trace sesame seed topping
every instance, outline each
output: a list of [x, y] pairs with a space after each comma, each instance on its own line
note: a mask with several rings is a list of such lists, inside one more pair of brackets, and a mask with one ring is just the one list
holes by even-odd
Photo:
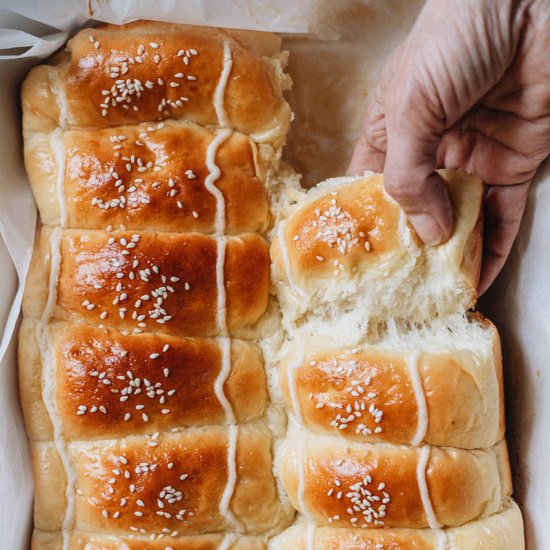
[[[327, 497], [335, 496], [339, 500], [345, 499], [349, 504], [346, 510], [348, 515], [346, 519], [354, 526], [364, 528], [384, 525], [383, 519], [386, 515], [387, 507], [391, 500], [390, 494], [385, 491], [385, 483], [378, 484], [377, 495], [371, 486], [373, 482], [371, 475], [367, 475], [362, 479], [352, 484], [346, 489], [340, 489], [342, 483], [337, 479], [333, 480], [337, 489], [332, 488], [327, 491]], [[328, 518], [330, 524], [331, 521], [341, 521], [339, 514]]]
[[[332, 400], [328, 401], [326, 396], [317, 401], [314, 396], [312, 405], [318, 410], [326, 407], [335, 411], [334, 416], [329, 417], [329, 425], [340, 431], [350, 428], [354, 430], [356, 434], [366, 436], [382, 433], [383, 429], [380, 425], [383, 421], [384, 413], [376, 404], [379, 397], [377, 390], [371, 389], [365, 389], [371, 384], [372, 376], [368, 371], [361, 371], [358, 362], [354, 359], [339, 359], [333, 358], [328, 362], [333, 369], [331, 378], [329, 395]], [[315, 366], [317, 361], [310, 361], [310, 366]]]

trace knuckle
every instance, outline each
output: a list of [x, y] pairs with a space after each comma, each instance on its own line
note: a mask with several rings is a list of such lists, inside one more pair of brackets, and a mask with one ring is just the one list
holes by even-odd
[[385, 177], [384, 181], [384, 185], [387, 192], [391, 197], [405, 207], [409, 207], [415, 205], [421, 198], [420, 187], [410, 179], [390, 175]]
[[377, 125], [373, 125], [368, 127], [363, 133], [360, 139], [363, 144], [369, 144], [379, 151], [386, 152], [387, 146], [387, 141], [385, 127]]

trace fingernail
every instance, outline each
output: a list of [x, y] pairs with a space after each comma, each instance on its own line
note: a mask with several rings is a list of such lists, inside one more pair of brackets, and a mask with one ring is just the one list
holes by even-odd
[[421, 240], [426, 244], [430, 246], [435, 246], [441, 243], [443, 239], [443, 231], [439, 225], [432, 216], [424, 213], [409, 215], [408, 219], [413, 226]]

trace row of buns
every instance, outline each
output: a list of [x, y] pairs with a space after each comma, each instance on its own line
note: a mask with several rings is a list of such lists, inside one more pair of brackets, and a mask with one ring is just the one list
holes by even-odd
[[382, 175], [332, 179], [309, 191], [288, 208], [287, 217], [279, 224], [271, 248], [275, 283], [286, 333], [283, 356], [278, 365], [281, 394], [289, 413], [288, 431], [276, 457], [276, 472], [294, 507], [300, 512], [296, 525], [273, 540], [272, 548], [336, 549], [481, 548], [508, 550], [524, 548], [521, 514], [511, 500], [512, 488], [508, 452], [504, 437], [504, 410], [500, 340], [494, 324], [470, 310], [475, 304], [482, 252], [482, 184], [477, 178], [456, 172], [442, 171], [453, 205], [455, 224], [450, 240], [438, 247], [428, 247], [419, 240], [396, 202], [384, 191]]
[[[176, 550], [267, 550], [282, 550], [290, 548], [294, 550], [311, 550], [317, 548], [335, 550], [383, 550], [387, 549], [412, 550], [478, 550], [523, 548], [523, 543], [521, 514], [517, 505], [511, 502], [508, 507], [500, 513], [487, 518], [474, 521], [457, 528], [437, 531], [405, 528], [369, 530], [346, 529], [329, 527], [317, 527], [313, 524], [300, 522], [286, 530], [266, 543], [262, 537], [257, 536], [219, 535], [203, 535], [175, 537], [170, 533], [165, 533], [154, 540], [143, 534], [120, 537], [114, 537], [97, 533], [74, 532], [71, 536], [71, 550], [118, 550], [122, 543], [127, 550], [165, 550], [169, 548]], [[36, 530], [33, 539], [36, 546], [44, 550], [57, 550], [60, 545], [59, 535]]]
[[268, 426], [270, 404], [264, 358], [256, 340], [263, 329], [255, 327], [270, 307], [268, 231], [273, 223], [269, 186], [280, 162], [280, 149], [290, 121], [290, 110], [281, 93], [289, 82], [282, 69], [286, 61], [277, 36], [141, 21], [121, 27], [106, 25], [79, 32], [57, 56], [32, 70], [22, 87], [25, 163], [42, 222], [37, 238], [25, 293], [19, 343], [21, 395], [35, 477], [34, 549], [118, 548], [150, 544], [186, 548], [262, 548], [267, 536], [285, 528], [294, 514], [273, 473], [273, 435]]

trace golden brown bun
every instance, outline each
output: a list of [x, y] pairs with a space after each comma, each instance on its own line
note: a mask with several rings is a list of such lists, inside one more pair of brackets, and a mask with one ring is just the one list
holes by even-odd
[[329, 180], [310, 192], [281, 226], [271, 248], [276, 279], [279, 283], [283, 312], [290, 322], [307, 318], [313, 314], [326, 316], [332, 321], [344, 318], [349, 309], [360, 310], [364, 319], [381, 320], [390, 317], [422, 320], [467, 309], [474, 305], [481, 258], [481, 231], [480, 214], [483, 186], [479, 179], [456, 172], [442, 170], [441, 174], [448, 185], [456, 220], [453, 234], [447, 242], [437, 247], [424, 246], [406, 221], [404, 214], [384, 190], [381, 175]]
[[[247, 425], [237, 428], [237, 440], [232, 463], [228, 427], [193, 428], [173, 433], [167, 432], [151, 436], [133, 436], [112, 440], [70, 443], [68, 452], [74, 468], [75, 511], [73, 528], [90, 532], [117, 534], [131, 534], [135, 528], [158, 534], [167, 528], [177, 536], [242, 529], [246, 533], [260, 533], [276, 528], [288, 516], [278, 499], [272, 469], [269, 432], [262, 426]], [[60, 530], [64, 516], [66, 475], [54, 446], [49, 442], [35, 442], [30, 445], [35, 479], [35, 528], [47, 531]], [[223, 510], [223, 495], [228, 490], [230, 495], [228, 513]], [[232, 468], [237, 473], [234, 487], [230, 482], [229, 472]]]
[[291, 527], [270, 541], [269, 550], [309, 550], [313, 548], [317, 550], [378, 550], [382, 549], [401, 550], [524, 550], [523, 525], [520, 509], [511, 501], [505, 510], [491, 516], [443, 531], [402, 529], [398, 528], [378, 530], [341, 529], [329, 527], [308, 528], [307, 524], [301, 523]]
[[[86, 229], [104, 229], [108, 227], [156, 231], [214, 233], [216, 217], [216, 199], [204, 184], [208, 174], [207, 151], [217, 132], [188, 122], [167, 122], [157, 124], [146, 123], [101, 130], [86, 130], [54, 131], [48, 134], [26, 134], [25, 139], [25, 164], [33, 192], [38, 204], [42, 222], [47, 225]], [[270, 220], [267, 194], [262, 184], [263, 162], [259, 157], [256, 144], [242, 134], [234, 133], [220, 144], [212, 158], [222, 173], [215, 183], [225, 198], [225, 231], [231, 234], [252, 231], [266, 231]]]
[[[152, 540], [147, 536], [143, 534], [116, 537], [90, 533], [78, 532], [70, 534], [70, 541], [68, 545], [68, 550], [165, 550], [169, 549], [176, 550], [218, 550], [222, 548], [226, 550], [265, 550], [266, 546], [262, 538], [232, 534], [226, 535], [217, 534], [176, 537], [164, 533]], [[58, 532], [53, 533], [35, 530], [32, 539], [31, 550], [58, 550], [62, 544], [62, 535]]]
[[[36, 246], [27, 283], [23, 312], [27, 318], [41, 319], [51, 299], [53, 317], [59, 320], [76, 321], [107, 325], [120, 330], [167, 333], [176, 335], [209, 336], [219, 334], [217, 300], [216, 267], [219, 245], [213, 237], [197, 234], [119, 232], [112, 234], [100, 231], [60, 230], [60, 245], [55, 245], [56, 231], [43, 227]], [[253, 324], [265, 311], [268, 299], [269, 263], [267, 242], [256, 234], [249, 233], [227, 239], [224, 267], [227, 327], [231, 331]], [[54, 249], [54, 292], [49, 293], [52, 245]], [[55, 279], [55, 250], [60, 253], [59, 278]]]
[[[218, 341], [202, 338], [187, 338], [150, 334], [124, 335], [112, 329], [100, 329], [86, 325], [55, 322], [45, 328], [45, 336], [55, 363], [56, 390], [55, 398], [64, 433], [70, 439], [91, 439], [101, 437], [122, 437], [134, 434], [168, 430], [174, 427], [225, 423], [230, 421], [216, 392], [216, 383], [223, 367], [223, 352]], [[252, 344], [239, 340], [231, 340], [229, 352], [230, 369], [225, 380], [221, 379], [221, 392], [227, 399], [236, 421], [243, 424], [263, 416], [267, 399], [263, 361], [260, 350]], [[20, 391], [29, 439], [51, 439], [53, 435], [50, 418], [42, 399], [42, 370], [45, 357], [37, 342], [36, 323], [25, 318], [21, 327], [19, 341]]]
[[[324, 337], [297, 338], [280, 364], [279, 375], [280, 386], [288, 409], [299, 422], [314, 433], [331, 435], [360, 442], [421, 443], [462, 448], [488, 448], [504, 438], [504, 415], [500, 342], [496, 328], [480, 316], [475, 316], [468, 322], [461, 318], [450, 325], [436, 326], [423, 330], [411, 329], [406, 333], [385, 337], [380, 343], [349, 346], [343, 346]], [[417, 375], [419, 384], [414, 386]]]
[[[498, 512], [511, 492], [511, 481], [505, 443], [499, 444], [490, 449], [469, 451], [449, 448], [427, 447], [421, 448], [375, 444], [342, 443], [338, 438], [310, 436], [299, 431], [287, 439], [278, 458], [278, 472], [283, 485], [294, 507], [307, 517], [322, 525], [363, 528], [390, 527], [424, 528], [438, 526], [454, 526]], [[434, 515], [430, 518], [428, 499]], [[428, 488], [425, 494], [422, 488], [424, 482]], [[423, 457], [426, 462], [422, 468]]]
[[[263, 57], [248, 47], [256, 41], [258, 33], [251, 34], [244, 47], [239, 43], [239, 33], [225, 33], [217, 29], [147, 21], [139, 21], [126, 26], [105, 25], [81, 31], [68, 43], [66, 52], [50, 60], [51, 65], [40, 65], [32, 71], [23, 86], [22, 95], [25, 132], [47, 132], [57, 128], [102, 128], [170, 118], [190, 120], [204, 126], [211, 125], [227, 126], [246, 134], [252, 134], [260, 141], [282, 142], [290, 121], [290, 110], [282, 95], [282, 89], [286, 84], [282, 69], [283, 57], [271, 43], [271, 57]], [[225, 88], [220, 91], [220, 102], [216, 102], [216, 91], [224, 66], [224, 57], [232, 63]], [[230, 51], [230, 59], [224, 51], [224, 41]], [[226, 120], [220, 120], [220, 108], [224, 111]]]

